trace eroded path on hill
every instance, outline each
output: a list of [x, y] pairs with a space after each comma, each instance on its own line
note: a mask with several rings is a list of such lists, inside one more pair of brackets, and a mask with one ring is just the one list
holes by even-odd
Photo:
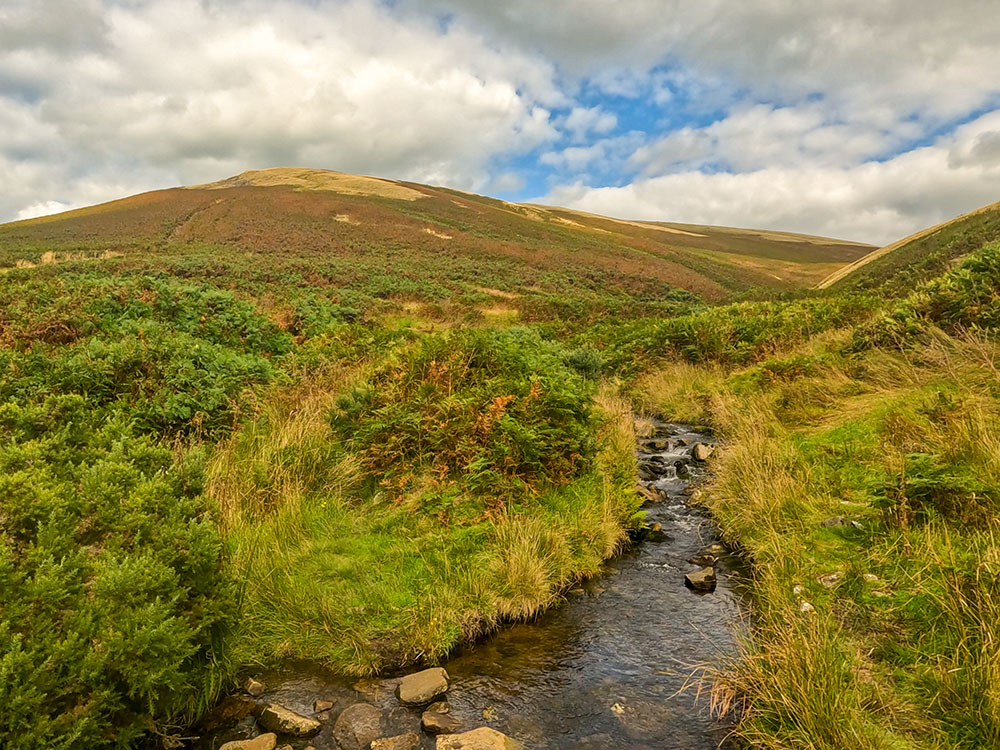
[[[444, 665], [452, 679], [446, 700], [463, 730], [488, 725], [538, 750], [714, 750], [724, 739], [728, 726], [710, 717], [706, 698], [698, 699], [694, 689], [681, 691], [696, 664], [714, 663], [734, 649], [732, 627], [742, 608], [734, 559], [723, 552], [716, 565], [717, 585], [709, 594], [686, 589], [683, 577], [701, 566], [690, 562], [718, 542], [713, 525], [703, 512], [687, 505], [688, 493], [705, 468], [691, 456], [695, 446], [711, 439], [682, 426], [659, 423], [656, 434], [640, 444], [640, 480], [659, 501], [646, 504], [647, 521], [661, 528], [606, 565], [603, 574], [567, 592], [567, 602], [530, 623], [512, 626], [459, 652]], [[279, 703], [307, 716], [314, 715], [316, 700], [334, 704], [319, 715], [324, 725], [317, 735], [306, 739], [278, 738], [296, 748], [337, 749], [332, 729], [339, 712], [358, 701], [372, 703], [382, 710], [382, 736], [419, 733], [421, 748], [434, 748], [434, 738], [420, 731], [421, 711], [400, 706], [394, 695], [394, 680], [355, 681], [331, 676], [315, 665], [296, 665], [259, 676], [269, 690], [256, 700]], [[216, 748], [225, 741], [256, 734], [252, 716], [232, 727], [203, 738], [201, 747]]]

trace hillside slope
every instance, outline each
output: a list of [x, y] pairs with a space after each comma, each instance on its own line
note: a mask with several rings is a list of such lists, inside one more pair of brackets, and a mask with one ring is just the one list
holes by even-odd
[[[835, 269], [864, 255], [871, 247], [856, 243], [784, 233], [620, 220], [547, 206], [514, 204], [447, 189], [311, 169], [280, 168], [252, 171], [216, 183], [157, 191], [74, 211], [0, 226], [0, 266], [39, 261], [45, 251], [82, 256], [110, 250], [127, 253], [144, 249], [184, 254], [195, 243], [266, 257], [270, 267], [308, 260], [313, 277], [323, 273], [315, 261], [330, 262], [331, 283], [362, 268], [365, 278], [384, 273], [418, 282], [434, 279], [453, 293], [479, 286], [510, 293], [533, 287], [550, 292], [589, 286], [604, 294], [617, 292], [639, 299], [660, 299], [670, 288], [689, 291], [706, 300], [722, 300], [755, 286], [783, 291], [812, 285]], [[374, 290], [386, 297], [395, 291]]]
[[1000, 237], [1000, 201], [928, 228], [876, 250], [835, 271], [817, 285], [819, 289], [855, 290], [868, 289], [895, 290], [895, 294], [905, 294], [919, 284], [939, 274], [961, 257], [981, 247], [984, 243]]

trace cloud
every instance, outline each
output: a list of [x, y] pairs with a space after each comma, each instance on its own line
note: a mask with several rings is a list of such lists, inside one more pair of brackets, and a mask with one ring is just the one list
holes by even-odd
[[1000, 158], [1000, 125], [981, 115], [1000, 108], [1000, 81], [986, 72], [1000, 68], [1000, 14], [988, 12], [981, 0], [853, 0], [806, 4], [793, 0], [738, 4], [724, 0], [550, 0], [543, 9], [526, 0], [49, 0], [5, 0], [0, 12], [0, 220], [58, 205], [84, 205], [154, 188], [213, 180], [250, 168], [293, 165], [329, 168], [527, 197], [545, 193], [624, 215], [782, 227], [878, 241], [996, 198], [995, 166]]
[[[26, 205], [49, 201], [78, 202], [85, 181], [106, 183], [103, 200], [119, 196], [111, 192], [126, 181], [147, 188], [215, 179], [247, 168], [298, 164], [377, 174], [476, 190], [490, 183], [490, 162], [499, 155], [524, 153], [558, 138], [549, 107], [562, 105], [566, 99], [553, 82], [551, 66], [543, 60], [495, 47], [474, 33], [395, 17], [387, 9], [372, 2], [263, 4], [251, 0], [225, 3], [154, 0], [150, 2], [87, 4], [86, 32], [77, 32], [81, 14], [69, 3], [64, 21], [45, 4], [16, 3], [6, 14], [0, 58], [0, 124], [15, 137], [0, 144], [0, 163], [9, 168], [0, 178], [0, 216], [13, 216]], [[77, 40], [62, 49], [67, 37]]]
[[962, 127], [932, 145], [907, 152], [882, 162], [867, 162], [845, 167], [813, 163], [758, 168], [744, 173], [705, 173], [694, 170], [640, 179], [621, 187], [590, 187], [581, 183], [558, 186], [540, 201], [626, 218], [740, 226], [794, 231], [885, 244], [924, 227], [1000, 199], [1000, 158], [982, 159], [968, 158], [985, 144], [992, 149], [1000, 122], [1000, 112], [993, 112]]

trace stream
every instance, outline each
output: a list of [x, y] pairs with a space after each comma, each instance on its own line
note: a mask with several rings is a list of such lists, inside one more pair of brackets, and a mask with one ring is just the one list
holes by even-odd
[[[729, 726], [709, 715], [706, 696], [698, 698], [696, 688], [683, 689], [696, 665], [715, 663], [734, 650], [732, 626], [742, 613], [738, 561], [723, 551], [716, 566], [717, 585], [711, 593], [697, 593], [685, 587], [684, 575], [701, 567], [687, 561], [718, 541], [714, 525], [703, 511], [687, 504], [689, 492], [706, 470], [692, 455], [693, 446], [713, 440], [684, 426], [657, 422], [655, 434], [639, 442], [640, 483], [661, 499], [644, 505], [647, 523], [662, 526], [606, 563], [601, 574], [567, 591], [565, 604], [553, 608], [529, 623], [514, 625], [458, 651], [443, 665], [451, 678], [446, 700], [464, 730], [486, 725], [517, 739], [531, 750], [713, 750], [723, 746]], [[337, 750], [330, 728], [341, 710], [360, 701], [374, 704], [383, 711], [383, 737], [420, 731], [420, 710], [403, 708], [394, 696], [392, 680], [354, 680], [333, 675], [314, 664], [293, 664], [258, 675], [268, 691], [257, 700], [278, 703], [307, 716], [314, 716], [314, 700], [332, 701], [319, 734], [305, 740], [280, 739], [298, 750], [310, 746], [320, 750]], [[198, 749], [213, 750], [229, 740], [254, 736], [254, 717], [248, 716], [202, 737]], [[422, 733], [420, 748], [434, 748], [434, 738]]]

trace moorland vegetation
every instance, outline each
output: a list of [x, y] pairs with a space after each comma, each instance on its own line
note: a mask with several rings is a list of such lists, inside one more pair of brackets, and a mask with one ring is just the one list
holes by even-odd
[[[801, 241], [811, 254], [797, 265], [789, 238], [740, 235], [727, 250], [702, 246], [706, 228], [638, 226], [550, 209], [541, 220], [507, 204], [439, 189], [424, 199], [234, 185], [164, 195], [0, 229], [0, 740], [8, 748], [130, 747], [143, 734], [175, 735], [251, 666], [304, 656], [356, 675], [439, 658], [462, 641], [556, 603], [567, 585], [594, 572], [643, 522], [635, 487], [634, 410], [714, 428], [723, 444], [701, 497], [752, 567], [752, 609], [739, 658], [709, 674], [716, 707], [740, 710], [736, 735], [764, 748], [968, 748], [1000, 745], [1000, 564], [996, 539], [1000, 497], [1000, 348], [1000, 252], [989, 213], [952, 224], [858, 269], [819, 293], [800, 288], [858, 256], [864, 247]], [[756, 284], [767, 262], [784, 268], [785, 281]], [[331, 226], [345, 231], [334, 248], [317, 244]], [[930, 260], [895, 263], [894, 252]]]

